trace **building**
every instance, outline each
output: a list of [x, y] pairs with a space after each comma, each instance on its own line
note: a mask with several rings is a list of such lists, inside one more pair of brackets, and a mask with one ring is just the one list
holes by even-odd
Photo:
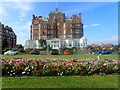
[[39, 48], [41, 46], [37, 44], [39, 43], [38, 42], [37, 40], [41, 39], [45, 39], [47, 41], [47, 45], [48, 45], [53, 48], [59, 49], [61, 47], [69, 47], [67, 48], [76, 47], [81, 48], [82, 46], [82, 48], [87, 46], [87, 38], [86, 40], [83, 36], [83, 26], [81, 18], [81, 14], [77, 15], [73, 15], [72, 17], [66, 17], [64, 12], [63, 14], [63, 12], [58, 10], [58, 8], [56, 8], [55, 11], [52, 11], [50, 12], [48, 17], [37, 16], [33, 15], [30, 31], [30, 40], [25, 41], [25, 48], [29, 48], [33, 46], [39, 46], [35, 48]]
[[[3, 23], [2, 25], [0, 21], [0, 40], [1, 44], [0, 43], [1, 47], [0, 45], [1, 48], [3, 44], [4, 45], [4, 42], [7, 42], [5, 44], [7, 44], [6, 47], [11, 47], [11, 48], [16, 46], [16, 39], [17, 37], [12, 28], [8, 26], [4, 26], [4, 25]], [[5, 46], [3, 46], [3, 47], [4, 47]]]
[[[80, 39], [65, 39], [51, 38], [53, 39], [46, 40], [47, 44], [47, 46], [49, 46], [53, 48], [54, 49], [58, 49], [62, 47], [70, 48], [74, 47], [83, 49], [83, 48], [87, 47], [87, 39], [83, 37]], [[38, 49], [42, 48], [40, 42], [39, 44], [39, 40], [26, 40], [25, 43], [24, 48], [27, 49], [31, 49], [35, 48]]]

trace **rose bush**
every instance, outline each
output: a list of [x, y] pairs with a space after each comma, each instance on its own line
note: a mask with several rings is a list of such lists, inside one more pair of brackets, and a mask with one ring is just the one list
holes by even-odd
[[73, 59], [69, 60], [65, 59], [45, 59], [41, 58], [39, 59], [25, 58], [13, 58], [11, 59], [7, 58], [3, 58], [2, 61], [2, 75], [5, 76], [51, 76], [68, 75], [91, 75], [96, 74], [100, 75], [113, 74], [118, 74], [119, 72], [118, 64], [118, 60], [103, 59], [99, 60], [95, 59], [85, 59], [77, 60]]

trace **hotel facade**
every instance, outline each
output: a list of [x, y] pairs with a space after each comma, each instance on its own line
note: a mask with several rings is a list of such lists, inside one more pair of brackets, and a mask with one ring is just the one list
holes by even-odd
[[82, 48], [87, 46], [87, 39], [83, 37], [83, 26], [81, 18], [81, 14], [77, 15], [74, 15], [70, 17], [66, 17], [64, 12], [63, 14], [63, 12], [58, 10], [58, 8], [54, 9], [56, 10], [50, 12], [48, 17], [37, 16], [33, 15], [32, 22], [30, 28], [30, 40], [26, 40], [25, 43], [25, 49], [34, 48], [35, 48], [39, 49], [41, 46], [38, 40], [41, 39], [45, 39], [47, 43], [47, 47], [48, 45], [54, 49], [58, 49], [62, 47], [66, 47], [70, 48], [74, 47], [78, 48]]
[[2, 41], [6, 42], [7, 45], [5, 46], [12, 48], [14, 48], [16, 45], [17, 36], [16, 35], [11, 27], [7, 26], [6, 26], [0, 22], [0, 42], [1, 44], [0, 45], [1, 49], [3, 44]]

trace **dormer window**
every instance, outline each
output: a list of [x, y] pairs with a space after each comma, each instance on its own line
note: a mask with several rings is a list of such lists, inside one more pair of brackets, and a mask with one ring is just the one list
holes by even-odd
[[39, 21], [34, 21], [34, 24], [39, 24]]

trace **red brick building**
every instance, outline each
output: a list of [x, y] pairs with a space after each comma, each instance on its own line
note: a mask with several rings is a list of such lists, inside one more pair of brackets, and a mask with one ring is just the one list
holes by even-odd
[[55, 11], [51, 11], [49, 15], [49, 17], [35, 16], [34, 14], [33, 17], [31, 27], [31, 37], [30, 35], [31, 40], [46, 39], [56, 38], [63, 39], [81, 39], [79, 38], [83, 37], [83, 25], [81, 19], [81, 14], [77, 15], [73, 15], [72, 17], [67, 17], [64, 15], [66, 14], [58, 10], [58, 8], [56, 8]]
[[3, 44], [4, 45], [2, 42], [3, 39], [6, 43], [7, 41], [7, 47], [15, 47], [16, 45], [16, 41], [17, 37], [12, 28], [8, 26], [4, 26], [4, 25], [3, 23], [2, 25], [0, 21], [0, 35], [1, 45]]

